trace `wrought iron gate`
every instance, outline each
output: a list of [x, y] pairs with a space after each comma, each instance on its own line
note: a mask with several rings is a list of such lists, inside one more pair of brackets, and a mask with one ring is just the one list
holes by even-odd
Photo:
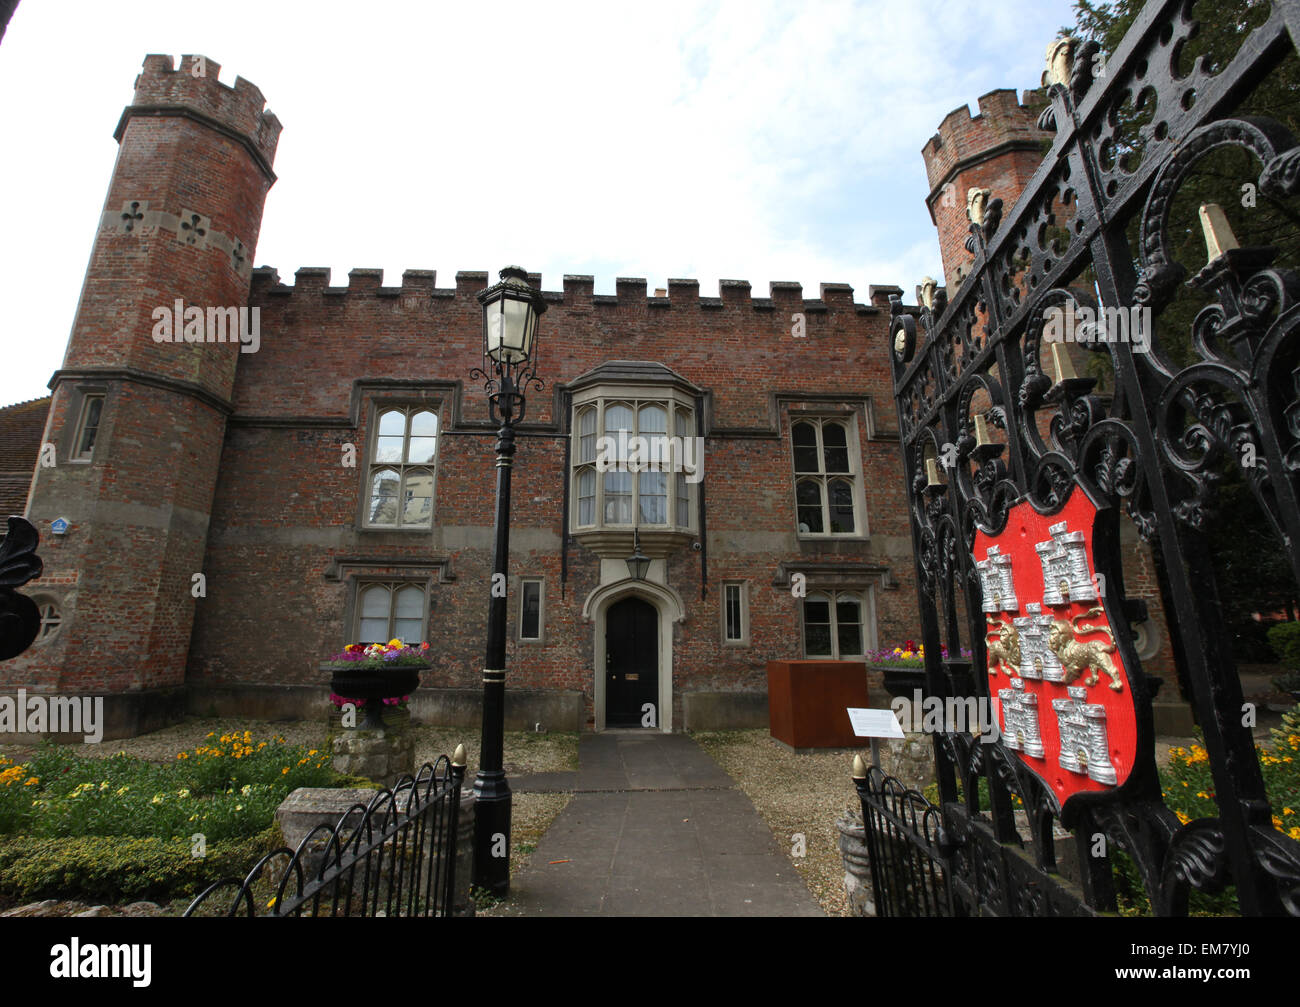
[[405, 775], [390, 789], [378, 790], [367, 804], [355, 804], [334, 823], [324, 823], [309, 831], [295, 850], [284, 847], [260, 857], [244, 878], [230, 877], [213, 882], [192, 901], [183, 916], [202, 915], [296, 917], [450, 917], [457, 898], [456, 867], [461, 793], [466, 771], [460, 746], [453, 761], [441, 755], [434, 764], [425, 763], [414, 776]]
[[[1220, 212], [1202, 209], [1209, 263], [1178, 263], [1174, 241], [1198, 222], [1170, 217], [1181, 188], [1204, 157], [1231, 149], [1254, 156], [1252, 174], [1232, 184], [1280, 202], [1300, 194], [1300, 146], [1280, 121], [1243, 111], [1258, 85], [1300, 46], [1300, 0], [1274, 0], [1262, 25], [1240, 34], [1218, 64], [1183, 57], [1198, 32], [1190, 0], [1152, 0], [1104, 63], [1093, 45], [1063, 48], [1040, 125], [1055, 134], [1050, 150], [1013, 208], [1003, 216], [997, 192], [971, 194], [971, 271], [950, 300], [936, 288], [918, 290], [918, 306], [893, 305], [891, 349], [930, 695], [998, 700], [993, 689], [1017, 673], [990, 613], [1009, 610], [977, 567], [976, 547], [1006, 532], [1011, 515], [1056, 519], [1082, 493], [1096, 510], [1091, 545], [1093, 603], [1110, 628], [1072, 621], [1077, 633], [1106, 632], [1117, 670], [1111, 688], [1130, 697], [1132, 761], [1113, 787], [1090, 749], [1034, 761], [1034, 732], [979, 739], [967, 731], [947, 730], [934, 736], [943, 830], [911, 839], [938, 867], [955, 914], [1060, 915], [1114, 911], [1113, 852], [1131, 857], [1157, 915], [1185, 915], [1190, 888], [1213, 893], [1232, 885], [1243, 915], [1300, 915], [1300, 845], [1275, 828], [1222, 612], [1209, 541], [1223, 466], [1236, 465], [1300, 585], [1300, 275], [1271, 248], [1236, 247]], [[1219, 814], [1182, 823], [1161, 797], [1151, 713], [1152, 682], [1142, 673], [1130, 626], [1144, 613], [1125, 597], [1119, 542], [1120, 521], [1129, 519], [1153, 552], [1176, 664], [1205, 736]], [[1123, 309], [1153, 322], [1142, 340], [1116, 341], [1097, 326], [1071, 355], [1055, 323], [1080, 320]], [[1076, 885], [1059, 876], [1053, 828], [1057, 820], [1074, 835]], [[888, 808], [882, 783], [861, 779], [865, 817]], [[1086, 712], [1083, 690], [1057, 678], [1059, 702]], [[1063, 799], [1052, 783], [1071, 772], [1094, 782]], [[1191, 321], [1173, 327], [1190, 295], [1205, 304]], [[1003, 713], [1017, 694], [1003, 689]], [[1017, 829], [1017, 800], [1027, 822]]]

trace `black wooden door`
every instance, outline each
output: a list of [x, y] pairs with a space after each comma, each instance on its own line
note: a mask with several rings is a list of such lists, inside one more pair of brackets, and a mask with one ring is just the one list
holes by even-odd
[[[628, 598], [611, 605], [606, 616], [606, 727], [658, 726], [658, 613], [654, 606], [639, 598]], [[654, 704], [653, 717], [647, 724], [645, 704]]]

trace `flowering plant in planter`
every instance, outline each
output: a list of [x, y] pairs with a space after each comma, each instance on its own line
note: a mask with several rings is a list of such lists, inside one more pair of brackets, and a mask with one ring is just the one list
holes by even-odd
[[[900, 646], [883, 648], [867, 652], [865, 656], [868, 664], [904, 669], [911, 668], [920, 669], [924, 668], [924, 645], [908, 639]], [[946, 645], [941, 645], [941, 658], [946, 659], [949, 655]], [[964, 658], [971, 656], [971, 650], [962, 647], [961, 654]]]
[[[341, 709], [344, 705], [351, 704], [359, 708], [365, 707], [368, 701], [364, 698], [343, 696], [331, 691], [330, 700], [336, 709]], [[391, 707], [397, 709], [404, 709], [408, 706], [410, 695], [406, 695], [398, 697], [387, 697], [381, 699], [381, 704], [386, 707]]]
[[322, 669], [331, 672], [331, 700], [337, 709], [349, 704], [366, 710], [366, 727], [382, 727], [381, 713], [385, 707], [404, 708], [419, 682], [419, 671], [430, 667], [428, 642], [409, 647], [398, 638], [383, 644], [352, 644], [321, 664]]
[[377, 643], [368, 645], [359, 643], [347, 645], [342, 652], [331, 656], [323, 665], [328, 669], [358, 672], [396, 666], [425, 667], [429, 665], [429, 645], [426, 641], [417, 646], [404, 644], [400, 639], [392, 639], [387, 644]]

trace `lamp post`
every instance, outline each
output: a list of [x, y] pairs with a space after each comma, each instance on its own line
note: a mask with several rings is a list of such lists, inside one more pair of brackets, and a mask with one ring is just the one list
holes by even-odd
[[546, 310], [541, 292], [529, 285], [525, 270], [512, 266], [500, 270], [500, 281], [476, 295], [484, 310], [484, 367], [471, 370], [471, 376], [482, 380], [488, 394], [491, 420], [499, 424], [496, 445], [497, 490], [492, 575], [490, 583], [486, 651], [483, 678], [484, 698], [480, 760], [474, 784], [475, 814], [473, 884], [499, 897], [508, 894], [512, 797], [503, 767], [505, 668], [511, 474], [515, 450], [514, 425], [523, 419], [526, 404], [525, 393], [531, 384], [540, 390], [542, 383], [535, 375], [535, 343], [539, 316]]

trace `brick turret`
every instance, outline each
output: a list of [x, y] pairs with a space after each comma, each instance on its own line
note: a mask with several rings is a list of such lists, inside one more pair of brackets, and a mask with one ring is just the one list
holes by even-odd
[[[219, 65], [200, 56], [184, 56], [178, 70], [169, 56], [149, 55], [114, 134], [120, 147], [62, 368], [54, 374], [43, 458], [33, 481], [26, 513], [41, 532], [45, 573], [28, 592], [55, 605], [61, 618], [57, 631], [0, 670], [5, 684], [56, 693], [105, 696], [106, 738], [134, 734], [180, 717], [183, 681], [202, 567], [207, 529], [236, 370], [245, 353], [256, 350], [261, 332], [246, 311], [253, 258], [281, 126], [254, 85], [239, 77], [232, 88], [218, 82]], [[51, 536], [51, 521], [66, 518], [67, 534]], [[87, 425], [96, 427], [89, 451]]]
[[945, 280], [949, 290], [955, 290], [968, 271], [973, 256], [963, 247], [968, 234], [967, 193], [970, 188], [987, 188], [1009, 211], [1039, 165], [1051, 136], [1038, 128], [1035, 119], [1046, 99], [1042, 91], [1025, 91], [1023, 104], [1013, 89], [998, 89], [978, 98], [980, 113], [972, 118], [965, 104], [948, 114], [922, 150], [931, 191], [926, 200], [933, 221], [938, 229]]

